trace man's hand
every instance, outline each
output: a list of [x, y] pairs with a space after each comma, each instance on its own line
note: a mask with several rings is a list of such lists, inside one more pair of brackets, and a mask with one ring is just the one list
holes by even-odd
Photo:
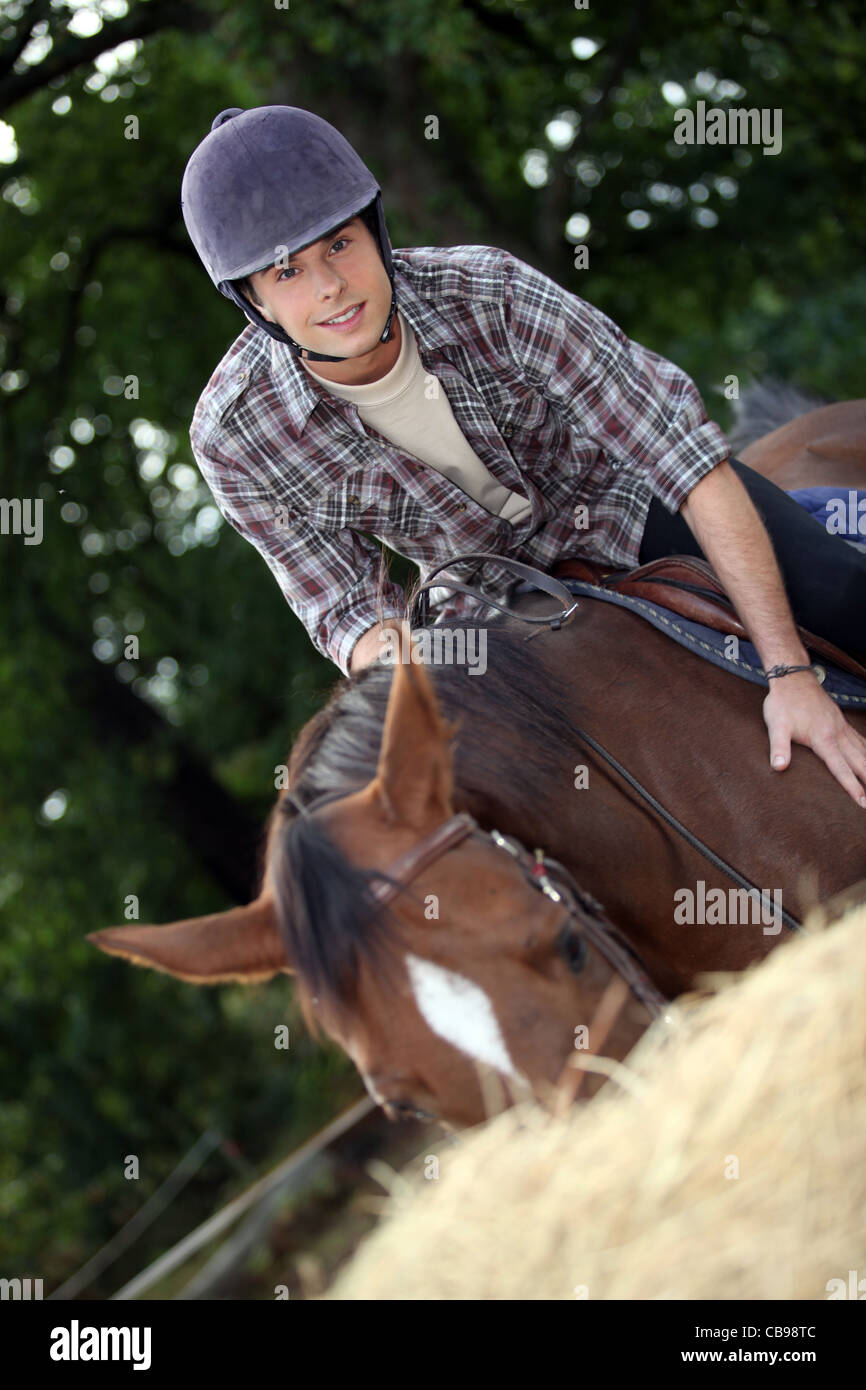
[[[768, 534], [742, 482], [726, 461], [704, 476], [684, 501], [681, 512], [729, 595], [765, 667], [808, 664], [809, 659], [797, 632]], [[792, 740], [806, 745], [824, 762], [839, 783], [859, 805], [866, 807], [866, 742], [846, 721], [843, 714], [818, 684], [814, 672], [806, 671], [772, 679], [762, 712], [770, 735], [772, 765], [782, 771], [790, 761]]]
[[804, 671], [773, 679], [770, 683], [770, 690], [763, 704], [763, 715], [770, 737], [771, 765], [782, 771], [790, 764], [792, 740], [808, 746], [822, 759], [836, 779], [861, 807], [866, 807], [866, 742], [845, 719], [839, 708], [817, 682], [814, 672]]

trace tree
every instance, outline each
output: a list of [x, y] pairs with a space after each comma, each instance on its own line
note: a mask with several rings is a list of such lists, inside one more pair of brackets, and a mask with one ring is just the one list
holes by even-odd
[[[498, 0], [336, 0], [325, 8], [108, 0], [75, 6], [17, 0], [0, 17], [0, 450], [0, 495], [43, 502], [44, 538], [38, 546], [1, 534], [0, 691], [4, 777], [0, 903], [8, 980], [0, 1020], [15, 1043], [3, 1064], [6, 1192], [7, 1274], [54, 1241], [57, 1276], [142, 1200], [119, 1176], [116, 1155], [132, 1140], [148, 1147], [150, 1189], [178, 1159], [178, 1087], [189, 1141], [218, 1113], [227, 1131], [252, 1136], [253, 1159], [264, 1153], [274, 1110], [293, 1112], [287, 1135], [328, 1116], [353, 1073], [337, 1054], [301, 1048], [288, 1070], [275, 1068], [261, 1025], [290, 1008], [284, 985], [250, 996], [202, 993], [95, 959], [83, 933], [117, 919], [131, 893], [151, 921], [201, 913], [253, 890], [259, 828], [273, 798], [273, 769], [338, 672], [316, 654], [257, 554], [220, 520], [194, 467], [186, 431], [201, 389], [244, 322], [205, 276], [182, 225], [178, 189], [185, 162], [221, 108], [286, 102], [315, 109], [345, 132], [380, 178], [393, 246], [485, 242], [506, 247], [609, 313], [631, 335], [686, 367], [723, 423], [727, 406], [712, 388], [768, 370], [837, 396], [861, 393], [855, 341], [864, 305], [862, 190], [865, 153], [860, 6], [732, 2], [727, 12], [704, 0], [582, 9]], [[676, 143], [676, 112], [699, 103], [782, 112], [782, 148]]]

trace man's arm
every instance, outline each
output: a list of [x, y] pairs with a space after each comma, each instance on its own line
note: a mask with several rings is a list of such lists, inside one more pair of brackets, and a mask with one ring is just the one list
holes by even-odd
[[236, 457], [208, 435], [193, 444], [195, 459], [221, 514], [240, 535], [257, 549], [267, 563], [291, 609], [301, 621], [314, 645], [345, 674], [350, 674], [349, 660], [360, 638], [369, 633], [377, 613], [394, 622], [406, 603], [403, 590], [380, 573], [381, 554], [372, 541], [349, 528], [324, 530], [298, 511], [290, 511], [267, 491], [255, 473], [255, 459]]
[[356, 643], [351, 653], [349, 665], [349, 674], [354, 675], [378, 659], [385, 649], [382, 636], [383, 630], [392, 629], [399, 632], [401, 627], [401, 621], [393, 618], [387, 620], [383, 623], [377, 623], [371, 628], [366, 631]]
[[[708, 419], [701, 396], [691, 378], [676, 365], [634, 341], [604, 313], [512, 255], [503, 252], [505, 319], [509, 345], [527, 380], [542, 390], [581, 444], [596, 445], [620, 473], [625, 489], [616, 523], [606, 512], [604, 560], [623, 566], [636, 565], [646, 508], [636, 504], [630, 482], [640, 479], [671, 513], [677, 512], [696, 484], [731, 453], [729, 443], [718, 425]], [[606, 498], [600, 496], [592, 525], [595, 530]], [[591, 488], [591, 474], [581, 481]]]
[[[809, 658], [798, 635], [769, 536], [743, 484], [726, 461], [704, 476], [688, 495], [680, 511], [726, 589], [765, 666], [808, 664]], [[811, 670], [773, 679], [762, 709], [770, 737], [772, 765], [781, 771], [789, 765], [792, 739], [812, 748], [855, 801], [866, 808], [866, 741], [848, 724], [839, 708], [818, 684]]]
[[[808, 659], [797, 634], [769, 537], [745, 489], [727, 462], [730, 446], [718, 426], [709, 420], [696, 386], [680, 368], [634, 341], [602, 313], [511, 254], [504, 253], [506, 328], [515, 358], [580, 435], [594, 441], [633, 475], [642, 478], [671, 513], [680, 510], [725, 586], [765, 665], [805, 665]], [[854, 799], [866, 806], [866, 743], [852, 728], [809, 671], [772, 680], [764, 708], [774, 766], [788, 766], [792, 739], [812, 747]], [[634, 564], [635, 538], [627, 533], [628, 518], [623, 527], [626, 543], [611, 558]]]

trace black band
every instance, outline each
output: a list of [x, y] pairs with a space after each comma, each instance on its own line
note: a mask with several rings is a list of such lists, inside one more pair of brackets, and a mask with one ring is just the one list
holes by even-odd
[[793, 673], [803, 671], [812, 671], [820, 683], [823, 683], [825, 673], [820, 666], [811, 664], [807, 665], [795, 665], [789, 666], [781, 665], [777, 665], [770, 669], [761, 672], [768, 680], [784, 676]]

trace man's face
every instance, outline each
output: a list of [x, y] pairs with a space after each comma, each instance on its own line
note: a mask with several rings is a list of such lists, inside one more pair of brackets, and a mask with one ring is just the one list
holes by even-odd
[[[362, 219], [357, 215], [338, 231], [287, 258], [281, 263], [250, 277], [262, 302], [260, 311], [265, 318], [283, 328], [294, 341], [313, 351], [354, 359], [370, 354], [377, 346], [390, 309], [392, 289], [375, 240]], [[327, 327], [325, 321], [338, 317], [359, 304], [362, 308], [346, 324]], [[329, 364], [316, 364], [317, 370]]]

